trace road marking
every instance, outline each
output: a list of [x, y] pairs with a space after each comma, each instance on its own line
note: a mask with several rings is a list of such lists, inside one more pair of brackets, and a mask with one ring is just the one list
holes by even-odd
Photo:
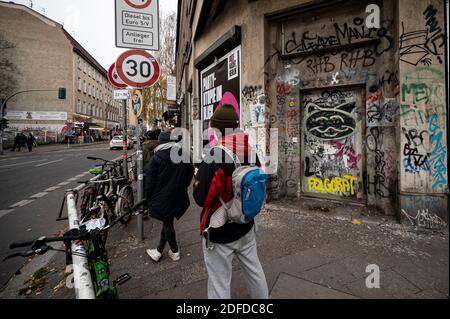
[[56, 186], [65, 186], [71, 183], [69, 182], [61, 182], [63, 183], [60, 183]]
[[66, 181], [73, 182], [78, 180], [78, 178], [76, 177], [72, 178], [71, 178]]
[[39, 160], [33, 161], [25, 162], [13, 164], [8, 165], [0, 166], [0, 168], [7, 168], [17, 166], [29, 164], [36, 163], [44, 161], [46, 161], [49, 159], [41, 159], [43, 160]]
[[62, 187], [59, 186], [53, 186], [55, 187], [51, 187], [43, 191], [46, 192], [51, 192], [60, 188]]
[[8, 210], [0, 210], [0, 218], [5, 216], [13, 211], [14, 211], [14, 209], [10, 209]]
[[35, 199], [40, 198], [48, 194], [47, 192], [42, 192], [38, 193], [34, 195], [33, 195], [29, 198], [33, 198]]
[[5, 161], [17, 159], [20, 159], [22, 157], [11, 157], [13, 158], [9, 158], [1, 159], [0, 162]]
[[81, 174], [80, 174], [74, 177], [78, 179], [83, 177], [87, 174], [85, 173]]
[[9, 208], [13, 208], [22, 207], [29, 204], [30, 203], [34, 201], [34, 199], [31, 199], [27, 200], [23, 200], [17, 203], [10, 206], [9, 207]]
[[60, 159], [58, 160], [57, 160], [41, 164], [34, 166], [36, 167], [40, 167], [51, 164], [63, 161], [65, 159]]

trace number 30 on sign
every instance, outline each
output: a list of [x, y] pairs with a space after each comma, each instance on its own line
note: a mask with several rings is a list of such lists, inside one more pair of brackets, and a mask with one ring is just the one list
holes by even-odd
[[116, 67], [117, 73], [121, 80], [129, 86], [136, 88], [143, 88], [152, 86], [158, 81], [160, 74], [160, 67], [158, 61], [148, 52], [141, 50], [129, 50], [120, 55], [116, 63]]

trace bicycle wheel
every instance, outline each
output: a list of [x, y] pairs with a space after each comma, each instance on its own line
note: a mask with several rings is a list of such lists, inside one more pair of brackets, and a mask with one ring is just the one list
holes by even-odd
[[[118, 217], [120, 217], [126, 212], [133, 207], [134, 203], [134, 197], [132, 188], [128, 185], [124, 187], [119, 191], [119, 193], [118, 200], [116, 206], [116, 213]], [[119, 221], [123, 224], [128, 224], [133, 216], [130, 214], [127, 216]]]
[[[83, 193], [80, 205], [80, 210], [81, 222], [88, 220], [84, 217], [86, 217], [88, 213], [90, 208], [93, 207], [93, 206], [95, 202], [96, 192], [94, 187], [87, 187]], [[90, 218], [91, 217], [87, 218], [90, 219]]]

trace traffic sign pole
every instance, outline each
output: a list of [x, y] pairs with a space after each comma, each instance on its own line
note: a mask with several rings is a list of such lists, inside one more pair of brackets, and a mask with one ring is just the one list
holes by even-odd
[[127, 101], [125, 100], [123, 100], [124, 116], [124, 130], [123, 141], [124, 159], [123, 157], [124, 165], [124, 175], [127, 180], [128, 180], [128, 156], [127, 152], [128, 138], [127, 131], [128, 133], [127, 118]]

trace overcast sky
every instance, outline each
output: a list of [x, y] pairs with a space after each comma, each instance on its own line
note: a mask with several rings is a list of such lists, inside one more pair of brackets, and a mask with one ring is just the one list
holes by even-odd
[[[115, 48], [115, 23], [114, 0], [14, 0], [14, 3], [23, 4], [29, 7], [32, 1], [34, 10], [64, 25], [64, 27], [96, 60], [107, 70], [112, 63], [114, 63], [119, 54], [127, 49]], [[160, 13], [165, 14], [177, 11], [177, 0], [159, 0]], [[1, 0], [0, 1], [10, 2]]]

